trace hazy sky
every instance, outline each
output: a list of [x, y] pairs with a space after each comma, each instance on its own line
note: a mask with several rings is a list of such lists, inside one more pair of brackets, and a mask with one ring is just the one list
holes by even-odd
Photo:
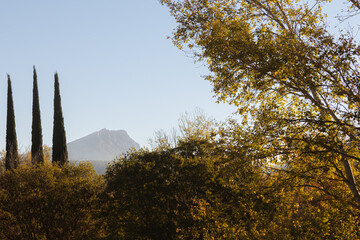
[[57, 71], [59, 75], [62, 101], [62, 105], [68, 142], [104, 128], [114, 130], [125, 129], [132, 138], [144, 147], [155, 130], [163, 129], [167, 130], [177, 126], [177, 121], [181, 114], [199, 108], [209, 115], [219, 120], [224, 120], [236, 110], [226, 104], [216, 104], [211, 85], [200, 76], [207, 74], [207, 69], [199, 64], [194, 64], [192, 59], [174, 47], [169, 39], [175, 24], [167, 9], [156, 0], [78, 0], [74, 1], [66, 0], [61, 1], [47, 0], [0, 1], [0, 28], [1, 32], [0, 57], [0, 149], [5, 148], [6, 104], [6, 73], [10, 74], [12, 79], [17, 131], [19, 145], [23, 148], [30, 146], [31, 132], [32, 88], [32, 68], [34, 64], [37, 69], [44, 144], [52, 145], [53, 99], [53, 75]]

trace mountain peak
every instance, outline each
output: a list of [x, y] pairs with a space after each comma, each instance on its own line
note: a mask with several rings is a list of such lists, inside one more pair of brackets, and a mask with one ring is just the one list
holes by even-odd
[[68, 143], [69, 160], [96, 160], [109, 161], [115, 159], [116, 157], [132, 148], [139, 149], [140, 145], [131, 138], [129, 136], [125, 130], [109, 130], [105, 128], [100, 130], [77, 140]]

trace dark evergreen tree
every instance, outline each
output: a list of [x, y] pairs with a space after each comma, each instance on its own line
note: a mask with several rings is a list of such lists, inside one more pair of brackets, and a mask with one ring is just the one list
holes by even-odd
[[5, 168], [8, 170], [14, 169], [17, 167], [18, 163], [18, 150], [16, 133], [15, 120], [14, 108], [13, 101], [12, 93], [11, 80], [9, 74], [8, 77], [8, 83], [7, 104], [7, 116], [6, 143], [6, 147]]
[[66, 137], [64, 125], [64, 121], [62, 112], [60, 92], [59, 85], [58, 75], [59, 74], [55, 73], [55, 79], [54, 86], [55, 90], [54, 93], [54, 112], [53, 133], [53, 137], [52, 158], [52, 162], [55, 163], [59, 164], [61, 166], [68, 162], [68, 155], [66, 141]]
[[42, 141], [42, 136], [41, 117], [40, 112], [39, 97], [37, 80], [37, 76], [35, 67], [34, 65], [33, 76], [33, 92], [32, 125], [32, 140], [31, 155], [31, 159], [33, 164], [40, 164], [44, 162], [43, 148]]

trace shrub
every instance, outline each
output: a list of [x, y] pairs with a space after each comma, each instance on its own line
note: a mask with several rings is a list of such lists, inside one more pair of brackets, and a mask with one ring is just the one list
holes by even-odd
[[101, 233], [98, 221], [94, 217], [97, 211], [97, 196], [103, 186], [102, 178], [96, 174], [91, 165], [81, 164], [77, 166], [71, 165], [60, 168], [49, 164], [39, 165], [29, 165], [23, 164], [13, 171], [0, 171], [0, 239], [96, 239], [100, 237]]

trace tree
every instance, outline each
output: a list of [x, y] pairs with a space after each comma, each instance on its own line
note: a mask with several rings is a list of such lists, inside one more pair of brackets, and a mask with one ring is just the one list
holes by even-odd
[[34, 65], [33, 74], [33, 93], [32, 126], [32, 137], [31, 156], [31, 160], [33, 164], [42, 164], [44, 161], [44, 157], [42, 139], [42, 135], [41, 118], [40, 111], [39, 96], [38, 89], [37, 76], [35, 67]]
[[[250, 236], [251, 239], [260, 239], [261, 234], [269, 230], [272, 223], [271, 219], [276, 208], [275, 201], [267, 201], [267, 194], [274, 196], [273, 191], [264, 191], [260, 194], [258, 184], [266, 181], [261, 172], [254, 169], [247, 171], [243, 169], [224, 175], [224, 163], [215, 152], [211, 154], [207, 148], [208, 143], [192, 142], [184, 143], [176, 148], [151, 152], [141, 151], [130, 153], [109, 167], [105, 177], [107, 185], [105, 191], [103, 211], [102, 215], [106, 224], [107, 239], [244, 239]], [[229, 184], [226, 177], [234, 177], [241, 171], [246, 172], [246, 178], [241, 178], [242, 184]]]
[[180, 134], [172, 144], [168, 142], [169, 137], [164, 134], [156, 136], [152, 151], [142, 150], [128, 153], [120, 158], [109, 167], [105, 175], [106, 187], [102, 200], [103, 204], [102, 215], [105, 222], [105, 231], [107, 239], [265, 239], [290, 239], [286, 230], [280, 231], [281, 227], [274, 218], [274, 212], [281, 208], [278, 204], [282, 198], [270, 186], [269, 178], [263, 174], [265, 170], [259, 165], [255, 165], [244, 155], [236, 150], [233, 144], [225, 145], [220, 132], [225, 133], [224, 129], [218, 129], [218, 124], [202, 113], [198, 111], [192, 114], [184, 114], [179, 121]]
[[[261, 1], [253, 0], [199, 0], [189, 1], [161, 0], [169, 7], [178, 24], [172, 40], [179, 48], [186, 47], [193, 49], [195, 60], [206, 62], [211, 73], [207, 78], [212, 83], [219, 101], [226, 101], [236, 106], [243, 119], [243, 127], [251, 126], [252, 151], [265, 161], [295, 174], [300, 173], [296, 169], [314, 177], [318, 175], [319, 170], [328, 181], [337, 181], [346, 184], [353, 197], [353, 207], [360, 209], [360, 196], [356, 179], [358, 172], [352, 165], [360, 162], [359, 144], [360, 132], [359, 118], [360, 98], [360, 76], [359, 67], [360, 45], [351, 33], [340, 33], [337, 37], [330, 33], [326, 24], [326, 16], [322, 11], [322, 6], [328, 1], [317, 1], [312, 5], [284, 0]], [[352, 7], [359, 10], [358, 1], [351, 1]], [[301, 162], [301, 167], [291, 167]], [[339, 195], [346, 195], [345, 191]]]
[[358, 0], [348, 0], [352, 3], [353, 7], [351, 8], [357, 9], [359, 12], [360, 8], [360, 1]]
[[[263, 194], [270, 190], [274, 195], [267, 194], [266, 201], [275, 201], [270, 197], [275, 195], [276, 201], [276, 211], [273, 216], [272, 223], [261, 239], [299, 239], [299, 235], [303, 239], [356, 239], [360, 237], [359, 212], [355, 210], [353, 198], [347, 187], [337, 175], [330, 163], [336, 159], [329, 154], [323, 152], [314, 156], [310, 154], [287, 154], [289, 164], [280, 168], [264, 161], [275, 150], [266, 148], [268, 135], [260, 134], [258, 139], [255, 135], [251, 126], [244, 127], [235, 121], [230, 121], [219, 128], [219, 136], [216, 136], [216, 144], [218, 151], [222, 151], [231, 164], [223, 175], [227, 176], [231, 179], [234, 173], [239, 176], [247, 176], [248, 169], [247, 165], [253, 165], [265, 174], [267, 178], [257, 182], [257, 194]], [[240, 180], [237, 184], [248, 185]]]
[[13, 100], [12, 93], [11, 80], [9, 74], [8, 77], [8, 82], [7, 103], [7, 118], [6, 139], [6, 152], [5, 167], [7, 170], [11, 170], [15, 169], [18, 165], [18, 156], [17, 139], [16, 135], [15, 118]]
[[[319, 174], [301, 178], [289, 175], [287, 171], [276, 171], [270, 168], [251, 152], [255, 149], [247, 147], [254, 143], [250, 133], [246, 129], [233, 131], [240, 127], [237, 122], [231, 121], [218, 127], [213, 126], [211, 135], [196, 138], [195, 133], [199, 132], [199, 127], [188, 129], [188, 134], [179, 137], [177, 145], [172, 148], [156, 148], [152, 151], [142, 150], [126, 154], [111, 165], [105, 175], [106, 184], [105, 193], [102, 197], [103, 206], [102, 213], [107, 239], [295, 239], [334, 239], [356, 239], [360, 237], [359, 224], [360, 216], [353, 213], [349, 195], [341, 195], [345, 188], [343, 184], [337, 182], [321, 181], [312, 177], [323, 177]], [[320, 188], [324, 189], [330, 193], [325, 196]], [[189, 120], [187, 126], [194, 126]], [[209, 126], [205, 123], [204, 130]], [[161, 147], [163, 141], [158, 141]]]
[[82, 163], [78, 165], [67, 165], [62, 167], [50, 165], [48, 162], [40, 165], [35, 166], [31, 164], [21, 164], [18, 168], [13, 171], [0, 171], [0, 239], [18, 240], [37, 239], [101, 239], [102, 232], [101, 227], [102, 222], [96, 216], [99, 210], [98, 197], [103, 187], [103, 180], [101, 176], [97, 175], [91, 165]]
[[66, 135], [65, 131], [63, 113], [62, 114], [61, 99], [59, 85], [58, 75], [56, 72], [55, 76], [54, 87], [54, 112], [53, 133], [53, 137], [52, 158], [52, 162], [58, 164], [62, 166], [67, 163], [68, 163], [68, 155], [66, 141]]
[[186, 112], [182, 114], [178, 121], [179, 122], [178, 129], [173, 128], [170, 134], [162, 130], [155, 131], [153, 138], [149, 140], [150, 144], [154, 150], [163, 150], [177, 147], [182, 142], [194, 142], [197, 140], [201, 141], [204, 140], [209, 139], [210, 135], [217, 125], [216, 121], [212, 118], [206, 115], [202, 110], [197, 108], [191, 113]]

